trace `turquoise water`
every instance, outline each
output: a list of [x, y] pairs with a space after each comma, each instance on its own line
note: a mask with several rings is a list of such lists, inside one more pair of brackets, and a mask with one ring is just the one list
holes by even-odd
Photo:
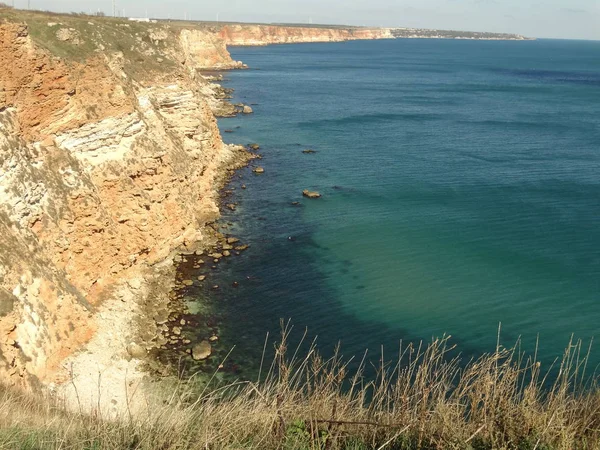
[[[237, 212], [226, 212], [223, 222], [233, 223], [229, 231], [253, 246], [243, 256], [226, 261], [212, 277], [224, 287], [236, 279], [241, 285], [213, 294], [222, 305], [227, 343], [236, 345], [245, 358], [258, 361], [266, 331], [277, 332], [280, 318], [291, 319], [300, 335], [305, 326], [325, 350], [340, 341], [345, 355], [360, 353], [368, 348], [377, 355], [382, 344], [393, 354], [400, 340], [418, 341], [449, 334], [464, 354], [471, 356], [494, 350], [498, 325], [502, 323], [502, 343], [509, 347], [521, 336], [524, 349], [532, 350], [539, 335], [539, 356], [546, 365], [562, 353], [571, 335], [587, 340], [600, 333], [600, 43], [567, 41], [502, 42], [425, 40], [397, 40], [230, 49], [233, 56], [253, 69], [228, 73], [226, 85], [236, 89], [234, 100], [253, 104], [255, 115], [219, 120], [226, 141], [241, 143], [260, 142], [264, 175], [255, 175], [248, 168], [233, 183]], [[320, 200], [302, 199], [301, 191], [307, 188], [324, 194]], [[592, 353], [593, 363], [600, 363], [600, 350]], [[307, 147], [317, 150], [317, 154], [302, 154]]]

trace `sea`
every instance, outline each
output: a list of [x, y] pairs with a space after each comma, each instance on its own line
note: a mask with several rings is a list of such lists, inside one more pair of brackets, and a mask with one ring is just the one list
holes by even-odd
[[[593, 344], [593, 338], [600, 335], [600, 42], [556, 40], [516, 41], [479, 41], [402, 39], [230, 48], [233, 58], [245, 62], [251, 69], [225, 73], [224, 86], [236, 89], [232, 101], [252, 105], [254, 114], [218, 120], [225, 141], [240, 144], [259, 143], [261, 159], [239, 172], [227, 188], [231, 192], [222, 202], [238, 204], [234, 212], [224, 208], [221, 230], [251, 246], [239, 256], [227, 258], [210, 275], [206, 286], [219, 285], [218, 291], [205, 288], [198, 299], [218, 305], [222, 348], [236, 362], [238, 372], [259, 364], [263, 350], [277, 340], [282, 321], [292, 327], [292, 339], [315, 340], [325, 355], [339, 345], [345, 359], [366, 354], [376, 362], [383, 352], [392, 359], [402, 345], [446, 337], [467, 360], [495, 350], [498, 344], [535, 355], [544, 367], [551, 367], [571, 342], [583, 341], [584, 354], [591, 343], [589, 372], [600, 363], [600, 342]], [[320, 192], [320, 199], [303, 198], [303, 189]], [[262, 175], [251, 172], [258, 164], [266, 170]]]

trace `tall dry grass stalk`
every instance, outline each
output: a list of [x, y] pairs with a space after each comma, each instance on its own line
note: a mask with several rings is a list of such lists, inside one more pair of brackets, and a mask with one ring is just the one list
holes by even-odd
[[301, 354], [302, 343], [291, 351], [287, 347], [291, 329], [290, 325], [284, 327], [271, 364], [261, 369], [258, 379], [196, 390], [193, 382], [177, 383], [161, 407], [149, 406], [143, 413], [107, 420], [98, 415], [68, 414], [50, 401], [35, 400], [4, 389], [0, 397], [0, 448], [31, 449], [319, 449], [589, 449], [600, 449], [600, 395], [595, 378], [585, 374], [588, 357], [579, 342], [571, 342], [554, 371], [543, 371], [535, 358], [526, 359], [516, 348], [504, 349], [499, 344], [494, 352], [466, 363], [448, 355], [452, 349], [447, 337], [428, 344], [401, 346], [396, 365], [386, 365], [383, 355], [375, 377], [366, 378], [367, 358], [363, 357], [358, 369], [349, 374], [349, 361], [343, 361], [338, 350], [328, 360], [320, 356], [314, 342]]

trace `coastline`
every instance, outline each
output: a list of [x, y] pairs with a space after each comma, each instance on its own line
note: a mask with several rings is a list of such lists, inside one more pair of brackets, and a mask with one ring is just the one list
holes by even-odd
[[[223, 237], [210, 227], [219, 215], [216, 200], [218, 190], [246, 156], [234, 161], [241, 147], [223, 143], [215, 117], [231, 117], [243, 107], [227, 102], [228, 90], [201, 75], [202, 70], [243, 69], [243, 63], [231, 59], [226, 46], [245, 40], [250, 46], [277, 43], [322, 42], [389, 37], [388, 29], [357, 29], [351, 37], [342, 29], [259, 26], [241, 26], [237, 37], [223, 38], [207, 27], [172, 24], [136, 24], [127, 21], [10, 10], [1, 26], [0, 59], [13, 70], [0, 74], [0, 125], [3, 131], [0, 144], [7, 156], [3, 162], [2, 193], [2, 225], [12, 232], [4, 238], [0, 296], [1, 315], [0, 368], [10, 382], [28, 389], [48, 384], [57, 397], [64, 391], [72, 408], [119, 410], [131, 407], [127, 395], [145, 380], [139, 360], [157, 343], [180, 341], [164, 305], [182, 300], [168, 293], [175, 287], [173, 261], [180, 252], [205, 252], [220, 241], [218, 250], [225, 252]], [[107, 398], [101, 387], [116, 391], [113, 398]], [[131, 325], [142, 332], [137, 337]], [[118, 376], [128, 380], [126, 388]]]
[[[389, 211], [396, 209], [412, 227], [427, 230], [419, 218], [435, 223], [432, 214], [415, 216], [410, 207], [392, 208], [388, 192], [408, 197], [417, 179], [452, 182], [453, 198], [449, 201], [447, 185], [441, 188], [445, 207], [461, 196], [472, 196], [472, 210], [462, 200], [459, 207], [476, 212], [484, 204], [472, 180], [473, 166], [448, 168], [445, 158], [424, 157], [418, 145], [409, 156], [433, 167], [437, 158], [441, 170], [430, 175], [399, 155], [423, 136], [401, 143], [385, 132], [387, 143], [376, 140], [383, 135], [355, 125], [365, 116], [377, 123], [394, 109], [381, 102], [382, 115], [370, 114], [360, 97], [339, 95], [351, 91], [334, 75], [326, 77], [341, 88], [328, 90], [332, 97], [354, 101], [334, 103], [341, 117], [330, 110], [319, 117], [314, 113], [314, 97], [289, 88], [305, 75], [294, 63], [283, 73], [280, 59], [263, 60], [240, 51], [240, 57], [263, 71], [236, 84], [236, 100], [258, 95], [260, 114], [230, 121], [233, 141], [258, 142], [265, 147], [264, 176], [252, 171], [254, 145], [225, 144], [221, 134], [228, 131], [215, 118], [239, 115], [244, 105], [230, 100], [232, 89], [215, 84], [223, 79], [217, 74], [203, 74], [188, 63], [182, 71], [142, 87], [124, 82], [136, 105], [144, 133], [128, 148], [129, 130], [118, 145], [102, 145], [120, 156], [117, 163], [98, 162], [93, 141], [113, 142], [109, 126], [90, 131], [88, 123], [60, 133], [52, 141], [29, 143], [15, 126], [16, 155], [25, 148], [34, 158], [19, 182], [44, 165], [58, 171], [53, 184], [85, 177], [98, 198], [68, 190], [65, 198], [84, 199], [78, 222], [58, 208], [51, 209], [63, 229], [91, 227], [91, 233], [72, 240], [79, 252], [63, 249], [91, 262], [84, 267], [34, 259], [58, 239], [47, 218], [25, 209], [30, 234], [16, 235], [30, 239], [28, 256], [36, 265], [32, 274], [25, 272], [13, 294], [31, 321], [8, 326], [12, 347], [30, 349], [22, 331], [37, 328], [70, 339], [69, 331], [86, 331], [89, 340], [30, 353], [33, 362], [50, 354], [61, 366], [29, 386], [36, 396], [3, 386], [0, 447], [22, 444], [41, 448], [68, 447], [170, 449], [243, 448], [435, 448], [472, 447], [577, 448], [600, 443], [597, 374], [587, 372], [592, 365], [591, 348], [572, 338], [562, 358], [549, 365], [541, 350], [531, 355], [520, 337], [514, 347], [505, 347], [498, 329], [496, 347], [482, 345], [473, 357], [463, 329], [447, 327], [453, 333], [427, 343], [408, 333], [410, 314], [394, 318], [391, 310], [357, 273], [385, 275], [374, 282], [391, 287], [397, 299], [410, 275], [406, 265], [386, 274], [381, 268], [395, 263], [392, 247], [410, 255], [434, 255], [420, 264], [429, 277], [419, 285], [439, 289], [443, 305], [406, 297], [408, 307], [429, 318], [443, 312], [475, 329], [473, 317], [461, 310], [434, 280], [437, 261], [459, 271], [461, 259], [432, 245], [431, 251], [406, 228], [396, 227]], [[40, 276], [44, 262], [57, 265], [87, 308], [83, 320], [72, 322], [59, 315], [71, 306], [58, 285], [57, 310]], [[258, 329], [277, 317], [293, 317], [296, 325], [332, 330], [297, 347], [289, 321], [271, 354]], [[389, 328], [356, 301], [355, 323], [330, 292], [313, 289], [320, 283], [334, 280], [351, 292], [407, 328]], [[292, 121], [320, 126], [324, 118], [359, 130], [364, 140], [349, 132], [323, 141], [298, 133]], [[418, 210], [431, 203], [441, 223], [458, 217], [442, 208], [432, 188], [425, 202], [422, 189], [411, 198]], [[380, 339], [381, 353], [365, 353], [359, 362], [352, 340], [371, 349], [383, 335], [402, 338], [397, 353]], [[38, 195], [47, 180], [37, 177], [33, 195], [21, 196], [24, 202], [53, 205], [51, 188]], [[120, 266], [102, 267], [92, 236], [99, 234]], [[2, 110], [4, 92], [0, 90], [0, 132], [20, 123], [13, 104]], [[479, 323], [500, 315], [484, 298], [468, 309], [494, 313], [474, 318]], [[250, 349], [263, 350], [258, 376], [249, 376], [244, 361], [259, 361]], [[90, 211], [112, 211], [110, 234]], [[377, 185], [364, 176], [371, 167], [382, 184], [365, 194], [361, 187]], [[6, 284], [0, 284], [0, 334], [7, 329], [2, 300]], [[385, 173], [382, 161], [409, 166], [403, 171]], [[398, 173], [410, 175], [403, 186], [386, 183], [386, 175], [399, 179]], [[502, 222], [515, 213], [500, 202], [496, 209]], [[2, 150], [14, 150], [0, 133], [0, 168], [5, 169]], [[140, 242], [139, 251], [123, 256], [116, 247], [132, 248], [129, 241]], [[322, 222], [309, 223], [311, 216], [335, 222], [328, 235]], [[69, 152], [70, 164], [42, 157]], [[162, 216], [168, 220], [148, 225], [138, 217]], [[0, 283], [11, 280], [7, 274], [0, 251]], [[340, 53], [331, 62], [339, 71], [348, 55]], [[366, 78], [369, 90], [377, 87], [377, 76], [371, 71]], [[313, 193], [303, 187], [322, 191], [324, 200], [308, 200]], [[0, 173], [0, 195], [7, 196], [5, 173]], [[36, 294], [48, 316], [36, 315]], [[370, 237], [359, 217], [371, 216]], [[119, 129], [119, 116], [100, 119]], [[415, 120], [407, 129], [433, 129]], [[92, 279], [92, 289], [83, 291], [81, 278]], [[462, 295], [459, 276], [448, 283]], [[455, 246], [467, 259], [473, 254], [463, 245]], [[321, 175], [335, 164], [335, 178]], [[151, 228], [169, 229], [157, 239]], [[526, 287], [509, 279], [502, 287]], [[0, 209], [0, 226], [5, 226], [6, 210]], [[437, 233], [435, 237], [451, 243], [449, 234]], [[473, 262], [484, 270], [491, 266], [479, 259]], [[278, 87], [272, 76], [291, 82]], [[495, 163], [486, 159], [473, 164], [480, 167]], [[289, 225], [300, 216], [304, 228]], [[98, 178], [108, 166], [111, 178]], [[447, 147], [440, 150], [447, 156], [457, 155]], [[323, 95], [309, 83], [306, 91]], [[109, 238], [122, 235], [115, 248]], [[461, 191], [463, 184], [472, 184], [473, 191]], [[463, 221], [459, 232], [473, 230]], [[0, 369], [5, 360], [0, 340]], [[478, 272], [461, 268], [472, 279]], [[331, 355], [326, 348], [339, 339]], [[481, 293], [485, 275], [474, 291]], [[300, 259], [294, 249], [310, 254]], [[554, 189], [553, 206], [561, 198]], [[377, 159], [363, 149], [378, 151]], [[404, 65], [407, 54], [397, 52]], [[438, 103], [433, 113], [444, 113]], [[490, 233], [495, 243], [501, 234]], [[23, 212], [19, 202], [12, 209]]]
[[[180, 253], [207, 248], [212, 236], [209, 226], [218, 216], [217, 193], [237, 168], [244, 166], [252, 156], [241, 146], [223, 144], [215, 116], [232, 114], [237, 110], [226, 103], [226, 91], [200, 74], [202, 68], [243, 68], [243, 64], [232, 61], [223, 43], [206, 30], [165, 29], [150, 25], [135, 25], [101, 18], [83, 19], [73, 16], [49, 16], [36, 12], [8, 11], [6, 20], [0, 24], [0, 59], [14, 70], [0, 72], [0, 141], [2, 173], [0, 180], [0, 222], [9, 232], [0, 239], [0, 370], [6, 384], [35, 392], [47, 386], [55, 398], [73, 410], [119, 414], [134, 407], [128, 396], [145, 382], [142, 360], [161, 338], [175, 276], [173, 259]], [[124, 39], [121, 27], [131, 30], [131, 55], [117, 51]], [[104, 26], [99, 42], [94, 26]], [[135, 38], [136, 34], [149, 37], [147, 42]]]

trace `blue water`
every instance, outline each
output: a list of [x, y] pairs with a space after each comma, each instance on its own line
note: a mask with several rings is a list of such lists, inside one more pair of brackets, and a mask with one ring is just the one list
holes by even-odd
[[[393, 355], [400, 341], [418, 341], [449, 334], [465, 355], [472, 356], [495, 349], [498, 326], [502, 323], [501, 342], [510, 347], [521, 336], [524, 349], [532, 351], [539, 337], [538, 355], [546, 366], [562, 353], [572, 334], [587, 341], [600, 332], [600, 43], [567, 41], [500, 42], [427, 40], [397, 40], [230, 49], [234, 59], [246, 62], [252, 70], [228, 72], [226, 85], [236, 89], [234, 100], [253, 104], [255, 115], [219, 120], [226, 140], [237, 143], [260, 142], [264, 175], [255, 175], [248, 168], [232, 184], [238, 211], [225, 213], [226, 230], [252, 245], [243, 256], [228, 259], [213, 276], [223, 287], [237, 279], [240, 288], [223, 288], [217, 295], [222, 305], [226, 341], [250, 360], [258, 361], [266, 332], [277, 332], [280, 318], [291, 319], [300, 335], [305, 326], [325, 350], [340, 341], [345, 355], [361, 353], [368, 347], [375, 358], [382, 345]], [[302, 199], [301, 191], [307, 188], [323, 193], [320, 200]], [[593, 348], [592, 364], [600, 364], [600, 349]], [[316, 149], [317, 154], [302, 154], [306, 148]]]

